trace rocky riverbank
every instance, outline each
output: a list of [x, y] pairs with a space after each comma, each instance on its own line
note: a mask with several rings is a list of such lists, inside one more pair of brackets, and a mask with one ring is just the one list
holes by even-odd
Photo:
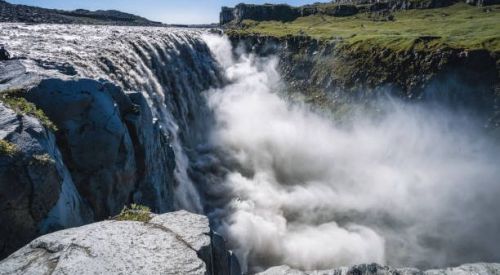
[[162, 274], [237, 275], [241, 274], [237, 259], [226, 248], [222, 238], [211, 231], [206, 217], [189, 213], [185, 211], [181, 211], [160, 215], [151, 215], [150, 220], [146, 222], [132, 221], [106, 221], [66, 230], [59, 231], [36, 239], [7, 258], [0, 262], [0, 274]]

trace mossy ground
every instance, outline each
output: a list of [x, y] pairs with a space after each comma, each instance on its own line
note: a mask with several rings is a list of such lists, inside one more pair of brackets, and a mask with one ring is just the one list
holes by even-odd
[[399, 51], [414, 48], [428, 49], [445, 48], [476, 49], [485, 49], [495, 52], [500, 52], [500, 5], [481, 7], [471, 6], [464, 3], [459, 3], [446, 8], [405, 10], [393, 12], [393, 21], [380, 21], [375, 13], [360, 13], [354, 16], [342, 17], [337, 17], [322, 15], [315, 15], [304, 17], [300, 17], [294, 21], [290, 22], [267, 21], [259, 22], [248, 20], [242, 21], [242, 27], [228, 30], [228, 34], [254, 34], [279, 37], [299, 35], [305, 35], [322, 40], [336, 40], [350, 45], [359, 44], [369, 47], [375, 46]]
[[2, 91], [0, 94], [0, 100], [16, 112], [20, 114], [28, 115], [32, 116], [36, 118], [45, 126], [49, 129], [55, 132], [58, 130], [56, 125], [50, 120], [42, 110], [38, 108], [32, 103], [26, 100], [23, 96], [24, 91], [20, 90], [10, 90], [6, 91]]
[[120, 214], [118, 216], [114, 217], [114, 220], [123, 221], [133, 221], [148, 222], [151, 218], [151, 214], [152, 214], [149, 207], [143, 206], [144, 205], [131, 204], [131, 206], [129, 207], [124, 207]]
[[7, 156], [11, 157], [18, 153], [19, 150], [18, 149], [16, 145], [12, 143], [2, 139], [1, 141], [0, 139], [0, 156]]

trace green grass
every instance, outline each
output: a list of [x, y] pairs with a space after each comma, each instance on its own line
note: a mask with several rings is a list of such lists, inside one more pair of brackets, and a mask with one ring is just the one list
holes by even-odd
[[7, 156], [11, 157], [15, 155], [19, 152], [19, 150], [16, 145], [8, 141], [2, 139], [1, 141], [0, 139], [0, 156]]
[[294, 21], [290, 22], [265, 21], [261, 22], [246, 20], [242, 22], [243, 27], [228, 30], [228, 34], [254, 34], [279, 37], [299, 35], [305, 35], [322, 40], [338, 40], [349, 45], [362, 43], [397, 50], [406, 50], [410, 48], [416, 48], [429, 49], [446, 47], [464, 49], [485, 49], [496, 52], [500, 52], [500, 4], [486, 7], [477, 7], [468, 5], [464, 3], [459, 3], [449, 7], [432, 9], [419, 9], [393, 12], [394, 21], [379, 21], [375, 14], [363, 13], [347, 17], [336, 17], [321, 15], [315, 15], [304, 17], [300, 17]]
[[120, 214], [118, 216], [114, 217], [115, 220], [122, 221], [133, 221], [148, 222], [151, 218], [151, 213], [150, 208], [142, 205], [133, 204], [132, 203], [130, 207], [124, 207]]
[[23, 98], [21, 94], [25, 93], [21, 90], [10, 90], [8, 91], [2, 91], [0, 94], [0, 100], [17, 113], [20, 114], [32, 116], [36, 118], [46, 127], [50, 130], [55, 132], [58, 130], [56, 125], [50, 120], [42, 110], [38, 108], [32, 103]]

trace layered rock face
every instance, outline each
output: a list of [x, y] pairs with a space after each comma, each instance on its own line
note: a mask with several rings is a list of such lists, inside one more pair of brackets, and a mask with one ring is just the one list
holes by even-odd
[[[413, 50], [397, 52], [386, 49], [339, 46], [335, 41], [327, 42], [299, 36], [285, 38], [267, 37], [254, 35], [232, 36], [233, 45], [242, 45], [260, 55], [279, 55], [279, 67], [291, 93], [299, 93], [318, 106], [332, 104], [337, 107], [355, 102], [366, 103], [382, 93], [386, 93], [409, 100], [421, 100], [436, 101], [457, 107], [465, 107], [483, 117], [485, 126], [498, 129], [500, 122], [500, 81], [498, 70], [497, 54], [486, 50], [471, 50], [445, 49], [432, 52]], [[430, 38], [423, 37], [418, 43], [425, 45]]]
[[[317, 14], [322, 14], [332, 16], [349, 16], [364, 12], [393, 11], [397, 10], [426, 9], [445, 7], [458, 3], [461, 0], [425, 0], [421, 1], [403, 0], [388, 0], [384, 1], [372, 0], [338, 0], [331, 3], [323, 4], [319, 3], [297, 7], [293, 7], [286, 5], [276, 5], [268, 4], [260, 5], [238, 4], [233, 8], [227, 7], [223, 7], [220, 14], [220, 24], [224, 25], [229, 23], [238, 24], [244, 20], [265, 21], [273, 20], [286, 22], [295, 20], [299, 17], [307, 16]], [[484, 6], [499, 4], [500, 0], [465, 0], [465, 2], [471, 5]]]
[[223, 275], [241, 274], [237, 261], [231, 253], [226, 250], [224, 243], [216, 241], [214, 236], [209, 227], [207, 218], [200, 215], [191, 214], [185, 211], [181, 211], [155, 216], [148, 222], [124, 221], [106, 221], [85, 226], [61, 231], [40, 237], [13, 254], [0, 263], [0, 274], [7, 274], [184, 274], [219, 274]]
[[284, 4], [274, 5], [270, 4], [258, 5], [243, 4], [239, 4], [233, 8], [223, 7], [221, 15], [221, 24], [225, 24], [229, 22], [234, 20], [240, 23], [242, 20], [249, 19], [259, 21], [268, 20], [287, 21], [291, 21], [295, 19], [301, 15], [299, 9]]

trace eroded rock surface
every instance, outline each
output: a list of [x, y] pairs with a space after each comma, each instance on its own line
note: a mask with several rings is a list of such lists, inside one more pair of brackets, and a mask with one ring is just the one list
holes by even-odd
[[486, 275], [493, 275], [500, 274], [500, 264], [494, 263], [477, 263], [475, 264], [467, 264], [457, 267], [442, 269], [438, 269], [423, 271], [413, 268], [395, 268], [373, 264], [366, 264], [349, 267], [344, 267], [330, 270], [316, 271], [309, 271], [305, 272], [294, 269], [288, 266], [280, 266], [271, 268], [257, 275], [463, 275], [467, 274]]
[[37, 118], [13, 111], [5, 104], [0, 102], [0, 139], [11, 146], [10, 152], [0, 152], [0, 257], [4, 257], [38, 235], [57, 229], [80, 225], [92, 221], [92, 214], [76, 190], [74, 184], [67, 168], [64, 164], [61, 154], [57, 148], [54, 135], [42, 125]]
[[61, 231], [40, 237], [13, 254], [0, 263], [0, 274], [231, 274], [214, 269], [212, 262], [220, 260], [211, 252], [215, 249], [211, 239], [211, 232], [208, 226], [208, 219], [204, 216], [189, 213], [185, 211], [178, 211], [153, 217], [150, 222], [145, 223], [133, 221], [114, 221], [110, 220], [76, 228]]
[[156, 212], [164, 212], [173, 210], [173, 195], [175, 159], [167, 135], [153, 118], [152, 112], [142, 93], [126, 93], [120, 88], [106, 81], [65, 77], [51, 71], [30, 72], [20, 60], [0, 61], [0, 94], [16, 92], [15, 96], [35, 104], [59, 129], [55, 132], [43, 125], [39, 118], [24, 114], [19, 110], [13, 110], [0, 102], [0, 139], [16, 148], [16, 154], [0, 155], [0, 219], [2, 226], [0, 230], [0, 258], [5, 257], [37, 236], [60, 229], [77, 226], [116, 215], [126, 204], [137, 203], [146, 205]]

